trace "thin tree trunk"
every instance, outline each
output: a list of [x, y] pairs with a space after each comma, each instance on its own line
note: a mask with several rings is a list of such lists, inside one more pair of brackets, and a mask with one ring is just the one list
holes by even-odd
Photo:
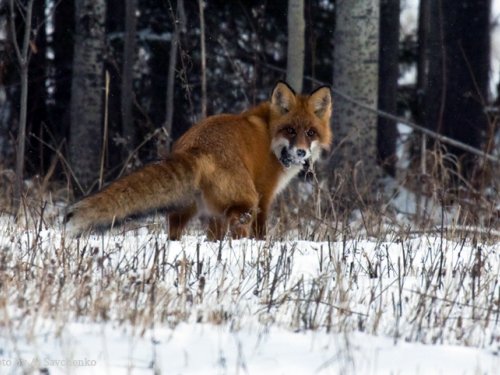
[[[399, 21], [400, 7], [399, 0], [381, 0], [380, 19], [380, 38], [385, 43], [380, 43], [379, 64], [379, 90], [378, 107], [382, 110], [396, 115], [397, 109], [397, 88], [399, 72], [398, 63], [399, 53]], [[379, 161], [387, 173], [394, 177], [396, 173], [395, 167], [396, 161], [396, 142], [398, 133], [395, 121], [380, 117], [378, 118], [377, 139], [377, 145]]]
[[133, 105], [133, 72], [135, 59], [136, 35], [136, 26], [137, 22], [136, 17], [136, 9], [137, 7], [136, 0], [127, 0], [125, 3], [125, 32], [123, 56], [122, 78], [121, 99], [121, 110], [123, 135], [126, 140], [129, 151], [133, 149], [136, 144], [136, 139], [132, 107]]
[[172, 126], [174, 111], [175, 74], [176, 74], [177, 57], [180, 40], [180, 35], [184, 28], [185, 22], [185, 17], [183, 0], [177, 0], [177, 6], [176, 13], [172, 18], [174, 30], [171, 42], [169, 59], [169, 63], [167, 75], [166, 111], [165, 129], [169, 137], [168, 148], [169, 152], [172, 140]]
[[68, 84], [69, 79], [72, 75], [72, 68], [74, 47], [72, 38], [68, 38], [68, 35], [74, 35], [74, 1], [63, 1], [58, 3], [54, 11], [54, 31], [50, 45], [54, 53], [54, 59], [48, 61], [49, 69], [53, 70], [53, 76], [55, 83], [53, 98], [53, 102], [49, 107], [49, 120], [52, 125], [52, 130], [57, 144], [59, 144], [65, 139], [69, 139], [70, 127], [71, 84]]
[[34, 0], [29, 0], [24, 16], [25, 24], [23, 42], [21, 49], [18, 43], [16, 35], [14, 0], [10, 0], [11, 33], [14, 47], [20, 68], [21, 82], [21, 93], [19, 123], [19, 129], [17, 139], [16, 164], [16, 182], [14, 192], [14, 203], [18, 208], [21, 202], [21, 198], [23, 193], [24, 167], [26, 132], [27, 109], [28, 101], [28, 78], [29, 56], [29, 47], [31, 32], [32, 12]]
[[204, 118], [207, 116], [207, 91], [206, 68], [206, 54], [205, 31], [204, 6], [204, 0], [199, 0], [200, 27], [200, 33], [201, 55], [201, 84], [202, 88], [201, 103], [201, 117]]
[[[484, 109], [487, 101], [489, 77], [490, 49], [490, 28], [489, 23], [491, 8], [490, 0], [441, 0], [430, 2], [429, 29], [427, 37], [428, 48], [426, 57], [428, 65], [426, 84], [424, 113], [425, 123], [427, 127], [445, 135], [479, 149], [482, 147], [484, 133], [488, 126], [488, 119]], [[467, 178], [473, 178], [477, 160], [475, 156], [454, 147], [447, 147], [447, 151], [457, 159], [447, 166]]]
[[9, 128], [12, 121], [11, 109], [13, 105], [12, 101], [8, 94], [5, 74], [12, 60], [10, 57], [9, 48], [10, 45], [8, 28], [9, 24], [9, 13], [7, 10], [7, 4], [4, 3], [0, 8], [0, 161], [4, 161], [7, 156], [9, 148], [10, 149], [6, 135], [9, 133]]
[[[338, 0], [336, 4], [336, 26], [334, 34], [334, 88], [372, 107], [376, 107], [378, 99], [378, 82], [379, 0], [360, 0], [356, 1]], [[337, 95], [334, 99], [333, 124], [335, 137], [334, 150], [331, 160], [331, 168], [339, 172], [335, 175], [343, 181], [337, 181], [337, 187], [340, 182], [345, 187], [344, 194], [346, 199], [350, 198], [356, 201], [371, 202], [375, 200], [377, 182], [382, 173], [377, 163], [377, 115], [362, 109]]]
[[15, 197], [14, 203], [19, 206], [23, 192], [24, 169], [25, 155], [26, 133], [27, 112], [28, 96], [28, 63], [22, 63], [20, 68], [21, 82], [21, 95], [20, 106], [19, 127], [19, 131], [17, 137], [16, 167], [16, 175], [17, 179], [14, 197]]
[[71, 121], [70, 144], [70, 159], [77, 181], [86, 193], [99, 178], [100, 156], [102, 139], [104, 79], [103, 74], [103, 59], [105, 44], [105, 0], [77, 0], [75, 4], [75, 22], [76, 20], [72, 87], [71, 94]]
[[420, 83], [424, 89], [424, 99], [421, 106], [423, 122], [426, 127], [437, 132], [442, 133], [443, 127], [443, 112], [446, 100], [444, 95], [447, 84], [445, 69], [445, 62], [446, 58], [444, 42], [443, 17], [442, 4], [442, 0], [423, 0], [421, 12], [428, 20], [423, 26], [422, 34], [426, 49], [423, 53], [420, 70], [423, 77]]
[[287, 69], [286, 76], [287, 81], [296, 92], [302, 92], [303, 85], [304, 63], [305, 39], [304, 3], [304, 0], [288, 0], [288, 37], [287, 60]]
[[417, 78], [417, 107], [415, 113], [417, 123], [425, 124], [425, 119], [424, 114], [425, 110], [424, 99], [427, 88], [428, 60], [428, 40], [430, 24], [430, 2], [434, 0], [420, 0], [419, 8], [418, 29], [418, 43]]

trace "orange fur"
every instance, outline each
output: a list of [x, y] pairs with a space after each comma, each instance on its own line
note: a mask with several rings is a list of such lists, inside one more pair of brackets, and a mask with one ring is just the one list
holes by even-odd
[[267, 215], [271, 204], [276, 195], [303, 167], [304, 163], [314, 162], [319, 156], [321, 149], [327, 149], [331, 142], [330, 120], [332, 107], [330, 90], [323, 86], [309, 95], [296, 95], [286, 83], [278, 82], [273, 91], [270, 100], [240, 114], [232, 115], [224, 114], [209, 117], [195, 125], [177, 141], [169, 158], [146, 166], [114, 182], [99, 192], [83, 199], [70, 207], [66, 218], [74, 233], [79, 233], [91, 227], [111, 224], [128, 216], [162, 208], [169, 210], [169, 234], [171, 239], [178, 239], [190, 219], [198, 214], [210, 216], [208, 236], [212, 239], [221, 239], [229, 228], [233, 237], [246, 237], [252, 233], [258, 237], [264, 237]]

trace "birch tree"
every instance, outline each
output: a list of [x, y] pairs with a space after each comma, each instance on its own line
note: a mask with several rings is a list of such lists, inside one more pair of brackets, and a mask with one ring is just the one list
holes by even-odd
[[100, 156], [102, 141], [103, 101], [104, 86], [103, 69], [103, 58], [105, 47], [105, 0], [80, 0], [75, 2], [75, 26], [73, 72], [71, 92], [71, 119], [70, 142], [70, 159], [76, 179], [86, 193], [99, 176]]
[[304, 3], [304, 0], [288, 0], [288, 37], [287, 60], [287, 65], [286, 80], [296, 92], [301, 92], [303, 87], [304, 61], [305, 39]]
[[[334, 67], [333, 74], [334, 88], [358, 101], [375, 108], [377, 106], [378, 90], [379, 0], [359, 0], [355, 1], [339, 0], [336, 4], [336, 25], [334, 33]], [[365, 202], [373, 201], [376, 183], [381, 174], [381, 170], [377, 164], [377, 116], [359, 107], [339, 95], [334, 95], [333, 127], [335, 140], [334, 147], [334, 152], [331, 159], [331, 167], [336, 171], [343, 171], [336, 174], [343, 181], [336, 181], [346, 187], [347, 196], [351, 196], [356, 199], [360, 198]]]

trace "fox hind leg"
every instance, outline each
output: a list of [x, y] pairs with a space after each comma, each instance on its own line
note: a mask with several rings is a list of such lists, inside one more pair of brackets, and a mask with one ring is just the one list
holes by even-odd
[[209, 220], [207, 234], [207, 239], [210, 241], [214, 241], [223, 240], [228, 228], [227, 220], [223, 217], [211, 217]]
[[168, 218], [169, 224], [169, 240], [179, 240], [183, 234], [184, 230], [188, 223], [196, 214], [197, 210], [197, 206], [193, 202], [193, 204], [182, 210], [170, 213]]
[[220, 181], [217, 184], [209, 183], [201, 187], [204, 193], [204, 197], [215, 217], [209, 226], [209, 238], [216, 239], [222, 239], [229, 229], [233, 238], [249, 237], [252, 227], [252, 223], [255, 219], [260, 196], [257, 192], [251, 176], [242, 165], [241, 168], [221, 168], [209, 179], [212, 181]]
[[265, 209], [261, 208], [257, 215], [256, 219], [253, 223], [253, 236], [257, 239], [261, 240], [264, 239], [267, 233], [267, 228], [266, 224], [267, 220], [267, 206]]

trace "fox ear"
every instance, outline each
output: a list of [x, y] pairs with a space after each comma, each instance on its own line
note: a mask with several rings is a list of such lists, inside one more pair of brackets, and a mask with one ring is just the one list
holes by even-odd
[[271, 104], [279, 113], [284, 114], [290, 111], [292, 107], [295, 103], [295, 97], [296, 95], [293, 89], [286, 83], [282, 81], [278, 81], [273, 90], [271, 96]]
[[326, 86], [322, 86], [317, 89], [310, 94], [308, 101], [314, 112], [319, 119], [329, 120], [332, 112], [332, 100], [331, 91], [330, 87]]

